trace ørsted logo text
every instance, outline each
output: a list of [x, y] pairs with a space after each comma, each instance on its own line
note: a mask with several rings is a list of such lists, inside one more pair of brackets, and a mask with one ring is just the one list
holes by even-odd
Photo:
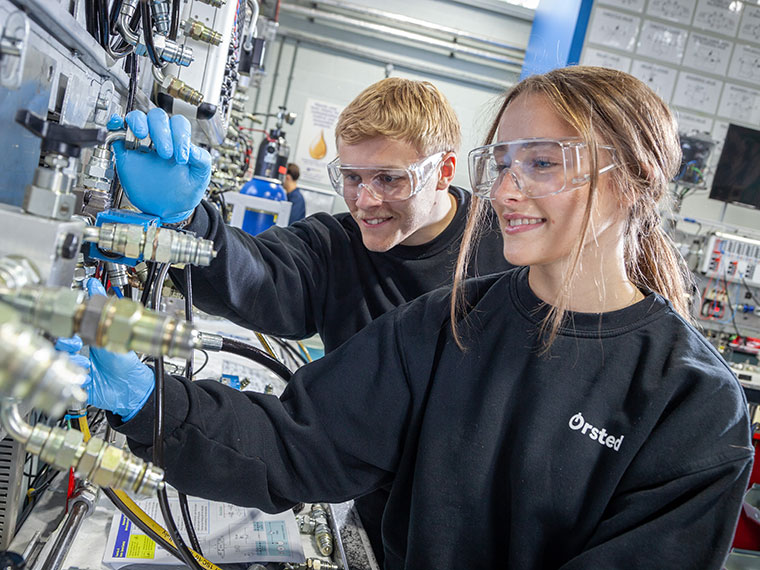
[[623, 434], [617, 438], [613, 435], [608, 434], [605, 428], [600, 429], [593, 426], [584, 419], [581, 412], [580, 412], [570, 418], [569, 427], [575, 431], [579, 431], [583, 434], [587, 435], [590, 439], [597, 441], [599, 444], [618, 451], [624, 438]]

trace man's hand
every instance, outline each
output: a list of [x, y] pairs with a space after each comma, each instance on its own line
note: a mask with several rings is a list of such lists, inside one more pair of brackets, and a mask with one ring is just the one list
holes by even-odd
[[[150, 134], [155, 150], [146, 153], [138, 150], [126, 150], [123, 141], [117, 141], [113, 144], [116, 160], [116, 167], [120, 181], [133, 205], [143, 212], [160, 217], [163, 223], [177, 223], [189, 217], [202, 198], [210, 180], [211, 170], [211, 157], [207, 151], [191, 143], [191, 127], [186, 118], [180, 115], [168, 116], [162, 109], [154, 108], [146, 114], [140, 111], [133, 111], [126, 115], [126, 122], [137, 138], [143, 139]], [[114, 130], [124, 127], [124, 119], [114, 114], [109, 121], [108, 128]]]

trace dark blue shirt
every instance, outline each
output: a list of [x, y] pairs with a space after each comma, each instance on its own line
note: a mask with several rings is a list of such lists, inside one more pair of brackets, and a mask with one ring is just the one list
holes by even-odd
[[287, 194], [287, 200], [292, 203], [289, 224], [293, 224], [295, 222], [304, 218], [305, 216], [305, 202], [300, 190], [297, 188]]

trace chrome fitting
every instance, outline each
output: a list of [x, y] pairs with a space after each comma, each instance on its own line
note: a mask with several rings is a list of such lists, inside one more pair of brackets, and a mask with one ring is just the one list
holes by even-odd
[[85, 229], [83, 241], [95, 243], [102, 249], [123, 255], [131, 259], [139, 259], [164, 263], [183, 263], [202, 266], [208, 266], [216, 255], [212, 241], [196, 237], [190, 234], [178, 232], [170, 229], [153, 226], [146, 228], [140, 225], [107, 223], [97, 227], [89, 227]]
[[40, 278], [38, 273], [29, 260], [20, 256], [9, 255], [0, 258], [0, 287], [8, 289], [19, 289], [31, 285], [36, 285], [40, 283]]
[[111, 262], [105, 262], [105, 266], [108, 276], [108, 278], [113, 286], [119, 287], [123, 287], [128, 284], [128, 279], [126, 269], [124, 265]]
[[[154, 47], [159, 58], [167, 63], [174, 63], [180, 66], [188, 67], [193, 60], [192, 47], [181, 45], [160, 35], [154, 37]], [[140, 42], [135, 47], [135, 54], [143, 56], [147, 55], [147, 48], [144, 43]]]
[[[15, 318], [31, 326], [41, 328], [56, 337], [69, 337], [78, 332], [84, 343], [122, 353], [132, 350], [154, 356], [168, 356], [188, 359], [195, 348], [202, 347], [198, 332], [190, 323], [147, 309], [137, 302], [127, 299], [97, 295], [88, 298], [84, 291], [60, 288], [26, 287], [21, 290], [0, 290], [0, 299], [6, 303], [8, 312], [14, 310]], [[14, 348], [15, 353], [22, 354], [31, 360], [22, 368], [34, 367], [37, 361], [44, 361], [43, 366], [53, 366], [41, 355], [37, 355], [34, 361], [27, 353]], [[72, 406], [65, 404], [60, 413]], [[84, 400], [84, 393], [80, 391], [78, 395]], [[23, 393], [16, 397], [26, 397]], [[33, 371], [26, 371], [27, 376]], [[13, 371], [5, 370], [8, 374]], [[2, 391], [0, 382], [0, 396]]]
[[169, 2], [166, 0], [152, 0], [151, 7], [154, 23], [159, 33], [166, 36], [170, 30], [171, 20]]
[[23, 402], [53, 417], [60, 417], [70, 407], [81, 407], [86, 401], [86, 393], [81, 387], [86, 377], [85, 371], [72, 363], [66, 354], [56, 351], [50, 343], [36, 334], [34, 330], [18, 322], [18, 315], [12, 308], [0, 302], [0, 397], [9, 398], [16, 402]]
[[85, 445], [82, 433], [76, 430], [66, 430], [37, 424], [32, 428], [32, 432], [25, 444], [25, 449], [32, 454], [38, 455], [42, 460], [59, 469], [67, 469], [71, 468], [92, 483], [100, 486], [116, 488], [143, 495], [154, 493], [164, 487], [162, 470], [117, 447], [109, 444], [98, 438], [91, 438]]
[[127, 299], [118, 299], [114, 297], [92, 296], [78, 313], [76, 328], [84, 342], [116, 352], [126, 352], [130, 350], [156, 356], [162, 355], [187, 359], [191, 356], [194, 349], [201, 347], [198, 332], [190, 323], [146, 309], [140, 303]]
[[221, 351], [223, 342], [223, 337], [217, 334], [205, 332], [199, 332], [198, 336], [200, 341], [201, 346], [199, 348], [202, 350], [206, 350], [216, 352]]
[[186, 35], [191, 38], [202, 42], [217, 46], [222, 42], [222, 34], [216, 31], [199, 21], [190, 19], [186, 22], [184, 29]]
[[33, 181], [26, 189], [22, 207], [28, 213], [44, 217], [63, 220], [69, 220], [75, 211], [76, 197], [70, 192], [74, 182], [74, 177], [63, 171], [68, 165], [68, 159], [60, 155], [47, 155], [44, 160], [48, 168], [38, 167], [35, 171]]

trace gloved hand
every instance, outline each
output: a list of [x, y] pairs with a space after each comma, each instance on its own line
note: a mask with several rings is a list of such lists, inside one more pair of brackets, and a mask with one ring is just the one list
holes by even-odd
[[[190, 142], [191, 128], [186, 118], [180, 115], [168, 116], [162, 109], [154, 108], [146, 114], [140, 111], [133, 111], [127, 114], [126, 122], [137, 137], [142, 139], [150, 134], [155, 150], [147, 153], [137, 150], [126, 150], [123, 141], [117, 141], [113, 144], [116, 160], [116, 167], [120, 181], [133, 205], [143, 212], [160, 217], [163, 223], [176, 223], [186, 219], [200, 202], [209, 183], [211, 172], [211, 158], [208, 152]], [[112, 130], [123, 128], [125, 119], [113, 114], [108, 123], [108, 128]]]
[[[69, 338], [59, 338], [56, 343], [56, 349], [70, 352], [73, 361], [90, 372], [83, 386], [88, 394], [88, 403], [102, 409], [109, 410], [121, 416], [124, 421], [132, 419], [148, 400], [154, 389], [154, 373], [148, 366], [141, 362], [135, 353], [117, 354], [101, 348], [90, 347], [90, 359], [76, 353], [82, 348], [82, 340], [77, 336]], [[97, 279], [89, 279], [86, 284], [89, 295], [106, 295], [102, 285]]]

